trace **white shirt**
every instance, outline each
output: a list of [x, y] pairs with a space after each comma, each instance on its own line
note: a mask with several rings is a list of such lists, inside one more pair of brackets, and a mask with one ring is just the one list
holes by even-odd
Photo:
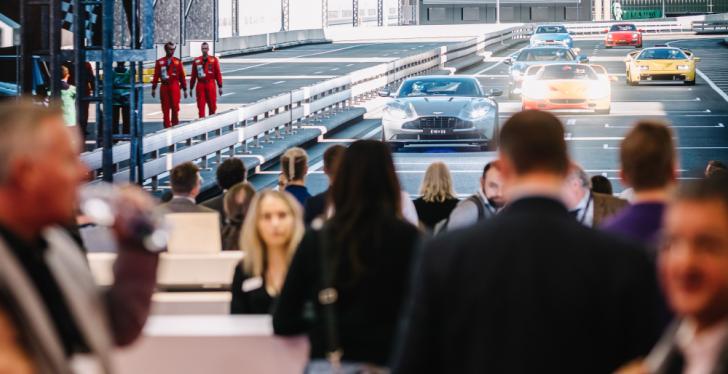
[[581, 223], [586, 226], [591, 227], [593, 226], [594, 208], [593, 197], [591, 192], [587, 192], [584, 197], [580, 201], [578, 205], [570, 211], [577, 211], [576, 219]]
[[728, 319], [722, 322], [697, 335], [694, 324], [686, 320], [680, 326], [676, 334], [676, 343], [683, 354], [685, 359], [685, 364], [683, 374], [710, 374], [716, 364], [723, 347], [723, 343], [727, 341], [728, 337]]

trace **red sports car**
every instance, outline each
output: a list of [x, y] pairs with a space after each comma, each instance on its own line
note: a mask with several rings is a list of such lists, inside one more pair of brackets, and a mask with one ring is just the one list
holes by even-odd
[[618, 46], [633, 46], [637, 48], [642, 48], [642, 30], [638, 30], [634, 24], [614, 24], [607, 32], [605, 40], [605, 47], [610, 48]]

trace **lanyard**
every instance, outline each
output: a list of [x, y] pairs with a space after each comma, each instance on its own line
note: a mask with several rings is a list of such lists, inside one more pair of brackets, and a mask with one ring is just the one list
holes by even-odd
[[588, 213], [588, 211], [591, 206], [593, 198], [593, 196], [591, 192], [589, 192], [589, 198], [581, 216], [578, 220], [579, 223], [584, 224], [584, 222]]

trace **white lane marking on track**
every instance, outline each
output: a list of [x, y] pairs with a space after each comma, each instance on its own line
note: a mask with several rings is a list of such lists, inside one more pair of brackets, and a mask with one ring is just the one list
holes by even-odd
[[[718, 123], [717, 125], [672, 125], [669, 127], [674, 128], [723, 128], [726, 126], [722, 123]], [[614, 126], [609, 124], [605, 124], [604, 127], [607, 128], [611, 128], [630, 129], [634, 126]]]
[[313, 74], [319, 74], [323, 73], [320, 71], [316, 71], [318, 72], [314, 72]]
[[221, 97], [223, 97], [235, 94], [235, 92], [229, 92], [222, 94]]
[[352, 63], [348, 64], [345, 66], [348, 67], [355, 65]]
[[339, 68], [338, 68], [333, 68], [329, 70], [334, 71], [339, 70]]
[[263, 87], [257, 86], [255, 87], [253, 87], [249, 89], [249, 91], [258, 90], [256, 89], [260, 89]]
[[162, 114], [162, 111], [154, 111], [156, 112], [147, 113], [148, 116], [159, 115], [157, 114]]
[[728, 94], [727, 94], [721, 89], [706, 75], [701, 71], [698, 69], [696, 69], [696, 73], [715, 91], [727, 102], [728, 102]]
[[566, 123], [567, 126], [572, 126], [576, 124], [576, 119], [575, 119], [571, 118], [573, 119], [568, 119]]
[[[337, 49], [314, 53], [310, 54], [306, 54], [293, 57], [294, 58], [298, 58], [307, 57], [336, 52], [349, 49], [367, 45], [369, 44], [358, 44], [356, 45], [350, 46]], [[271, 62], [266, 62], [246, 67], [231, 70], [222, 72], [223, 74], [233, 72], [251, 69], [252, 68], [263, 66], [275, 63], [281, 62], [283, 61], [269, 61]], [[224, 59], [219, 61], [225, 63]]]
[[482, 74], [480, 75], [474, 75], [474, 77], [481, 78], [492, 78], [490, 79], [497, 78], [508, 78], [509, 76], [505, 74], [495, 74], [491, 75], [487, 74]]
[[271, 84], [276, 85], [287, 82], [284, 80], [281, 81], [278, 81]]
[[324, 78], [332, 78], [337, 76], [335, 75], [328, 75], [313, 77], [309, 75], [290, 75], [292, 76], [280, 75], [276, 76], [264, 75], [259, 76], [253, 75], [248, 75], [244, 76], [228, 76], [223, 79], [228, 80], [263, 80], [286, 79], [292, 80], [301, 79]]

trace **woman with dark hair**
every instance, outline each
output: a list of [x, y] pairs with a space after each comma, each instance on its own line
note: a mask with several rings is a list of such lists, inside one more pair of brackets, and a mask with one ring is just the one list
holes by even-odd
[[285, 182], [285, 191], [293, 195], [303, 208], [307, 200], [311, 196], [305, 184], [306, 176], [308, 172], [308, 156], [305, 150], [298, 147], [294, 147], [289, 149], [282, 155], [280, 160], [282, 171], [282, 175]]
[[591, 187], [592, 192], [596, 193], [600, 193], [609, 195], [613, 195], [613, 188], [611, 183], [609, 179], [602, 175], [595, 175], [591, 177], [592, 189]]
[[239, 250], [239, 244], [241, 229], [252, 200], [256, 193], [252, 185], [247, 182], [241, 182], [232, 186], [225, 194], [223, 200], [223, 210], [227, 218], [225, 224], [222, 229], [222, 238], [223, 244], [222, 249], [225, 251]]
[[[312, 360], [306, 373], [331, 372], [331, 366], [339, 357], [343, 372], [378, 372], [389, 364], [390, 354], [410, 272], [410, 267], [419, 235], [416, 228], [401, 218], [401, 193], [391, 154], [384, 143], [365, 140], [353, 143], [346, 151], [339, 165], [330, 196], [334, 214], [323, 226], [314, 224], [306, 233], [292, 261], [273, 319], [274, 330], [277, 335], [308, 334], [311, 345], [310, 355]], [[315, 313], [311, 313], [309, 305], [313, 305]]]

